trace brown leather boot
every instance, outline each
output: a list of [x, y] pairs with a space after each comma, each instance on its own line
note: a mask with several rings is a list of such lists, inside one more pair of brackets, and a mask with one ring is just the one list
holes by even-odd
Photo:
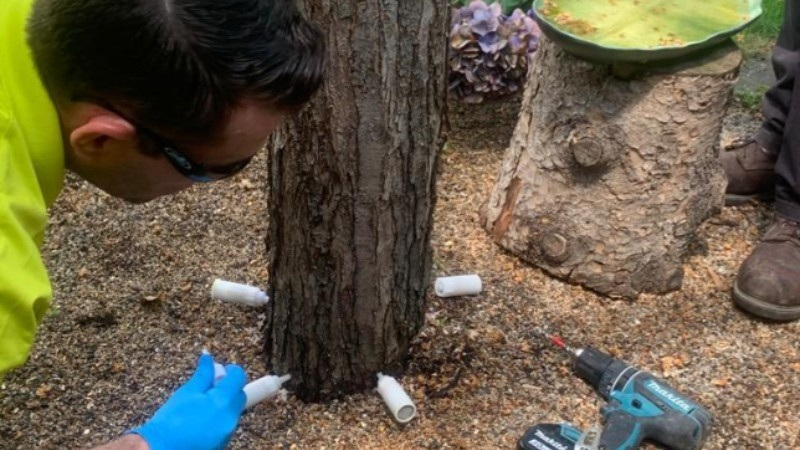
[[741, 266], [733, 288], [733, 298], [738, 306], [759, 317], [781, 321], [790, 321], [800, 318], [800, 223], [778, 217], [753, 252]]
[[728, 181], [725, 198], [725, 205], [731, 206], [744, 203], [752, 199], [771, 200], [774, 195], [774, 188], [776, 176], [774, 168], [778, 156], [766, 153], [759, 144], [752, 140], [734, 145], [722, 151], [719, 159]]

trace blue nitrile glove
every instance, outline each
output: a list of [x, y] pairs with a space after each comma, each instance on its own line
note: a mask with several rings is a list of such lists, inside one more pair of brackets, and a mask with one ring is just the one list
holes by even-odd
[[148, 444], [151, 450], [216, 450], [225, 448], [233, 435], [246, 403], [246, 396], [243, 390], [246, 380], [246, 374], [240, 366], [231, 364], [226, 366], [226, 376], [214, 386], [214, 362], [211, 355], [204, 353], [200, 358], [194, 375], [170, 397], [148, 422], [130, 432], [140, 435]]

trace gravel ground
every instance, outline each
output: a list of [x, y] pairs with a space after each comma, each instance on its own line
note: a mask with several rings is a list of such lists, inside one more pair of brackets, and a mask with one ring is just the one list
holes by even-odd
[[[561, 332], [571, 343], [595, 345], [653, 372], [710, 407], [717, 421], [707, 449], [799, 449], [800, 324], [771, 324], [752, 319], [733, 307], [728, 293], [738, 267], [770, 222], [770, 206], [755, 204], [726, 209], [702, 228], [687, 262], [683, 289], [668, 296], [643, 296], [635, 302], [609, 300], [551, 278], [498, 249], [479, 226], [478, 209], [489, 192], [515, 121], [517, 104], [508, 102], [476, 107], [454, 107], [450, 143], [443, 154], [434, 239], [434, 275], [480, 273], [486, 291], [473, 298], [430, 299], [425, 327], [414, 345], [408, 370], [401, 381], [418, 404], [420, 416], [405, 427], [394, 423], [372, 391], [325, 404], [303, 404], [287, 393], [248, 412], [230, 448], [348, 448], [437, 449], [511, 448], [527, 427], [535, 423], [570, 421], [583, 428], [598, 420], [601, 401], [590, 388], [570, 373], [565, 357], [532, 337], [531, 328], [544, 323]], [[253, 377], [263, 374], [259, 311], [209, 301], [208, 288], [215, 276], [254, 284], [267, 279], [262, 236], [266, 233], [265, 162], [261, 157], [242, 176], [143, 206], [128, 206], [72, 179], [55, 208], [45, 251], [56, 291], [53, 311], [43, 323], [29, 364], [7, 376], [0, 390], [0, 449], [56, 449], [89, 447], [111, 439], [148, 417], [190, 373], [202, 348], [208, 348], [220, 359], [242, 363]], [[747, 135], [757, 124], [757, 119], [736, 110], [730, 115], [725, 140]]]
[[736, 93], [751, 92], [755, 91], [758, 92], [766, 86], [771, 86], [776, 82], [769, 55], [755, 55], [755, 56], [745, 59], [736, 88]]

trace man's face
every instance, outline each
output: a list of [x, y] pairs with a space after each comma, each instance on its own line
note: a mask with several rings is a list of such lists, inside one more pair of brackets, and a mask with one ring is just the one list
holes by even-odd
[[[164, 195], [175, 193], [191, 186], [194, 182], [178, 171], [162, 152], [153, 154], [141, 152], [140, 143], [149, 138], [126, 119], [107, 109], [88, 103], [80, 103], [62, 111], [62, 124], [65, 134], [67, 166], [82, 177], [107, 193], [134, 203], [142, 203]], [[283, 115], [256, 103], [246, 103], [233, 111], [218, 137], [213, 142], [175, 143], [176, 149], [194, 162], [209, 167], [222, 167], [251, 158], [263, 145], [266, 139], [280, 124]]]

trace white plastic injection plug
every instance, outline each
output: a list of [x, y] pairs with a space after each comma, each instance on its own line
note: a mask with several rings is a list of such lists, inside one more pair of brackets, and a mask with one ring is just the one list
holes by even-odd
[[211, 294], [212, 298], [220, 301], [241, 304], [249, 306], [262, 306], [267, 304], [269, 299], [266, 293], [257, 287], [248, 285], [231, 282], [220, 279], [216, 279], [213, 283], [211, 289]]
[[482, 290], [482, 281], [478, 275], [459, 275], [461, 276], [440, 277], [435, 280], [435, 291], [437, 296], [442, 297], [449, 297], [471, 295], [479, 294]]
[[277, 376], [273, 375], [269, 375], [250, 382], [243, 388], [247, 398], [245, 409], [249, 408], [265, 400], [272, 398], [279, 392], [283, 384], [292, 377], [289, 375]]
[[[247, 399], [245, 409], [247, 409], [263, 401], [273, 397], [279, 392], [283, 384], [292, 377], [289, 375], [280, 376], [269, 375], [253, 381], [247, 384], [243, 389]], [[226, 371], [223, 365], [215, 362], [214, 367], [215, 371], [214, 386], [226, 376]]]
[[413, 419], [416, 414], [416, 408], [413, 402], [395, 378], [379, 373], [377, 374], [378, 380], [377, 389], [384, 402], [393, 415], [396, 420], [401, 423], [406, 423]]

